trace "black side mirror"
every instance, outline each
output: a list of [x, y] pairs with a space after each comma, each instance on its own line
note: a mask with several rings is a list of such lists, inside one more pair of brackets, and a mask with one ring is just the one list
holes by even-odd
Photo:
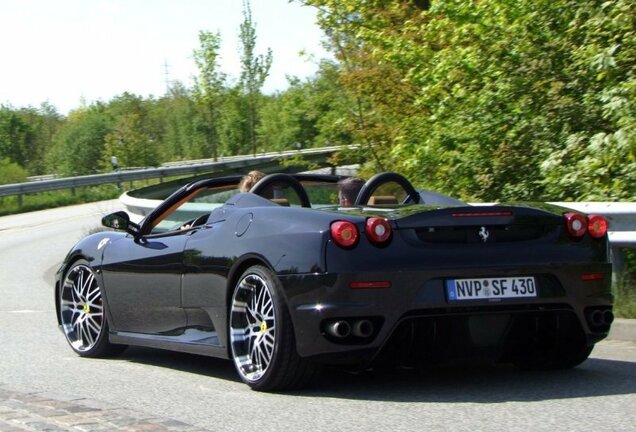
[[102, 225], [106, 227], [118, 230], [123, 230], [136, 237], [139, 235], [140, 227], [136, 224], [130, 221], [129, 215], [125, 211], [120, 211], [107, 215], [102, 218]]

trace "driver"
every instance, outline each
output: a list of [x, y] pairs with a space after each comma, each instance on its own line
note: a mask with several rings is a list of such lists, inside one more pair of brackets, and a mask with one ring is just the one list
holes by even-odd
[[356, 177], [348, 177], [338, 182], [339, 190], [338, 198], [340, 206], [345, 207], [349, 207], [353, 206], [357, 197], [365, 182], [362, 178]]

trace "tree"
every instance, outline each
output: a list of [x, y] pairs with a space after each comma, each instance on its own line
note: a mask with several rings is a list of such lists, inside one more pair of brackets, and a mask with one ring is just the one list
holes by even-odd
[[347, 125], [344, 121], [351, 106], [351, 100], [347, 95], [338, 79], [338, 66], [332, 62], [322, 61], [315, 77], [303, 80], [289, 77], [289, 89], [264, 99], [261, 110], [261, 120], [258, 130], [258, 134], [264, 147], [271, 150], [283, 151], [295, 149], [297, 144], [304, 148], [332, 145], [343, 145], [352, 143], [352, 138]]
[[385, 168], [403, 171], [420, 186], [442, 190], [468, 199], [499, 200], [529, 199], [542, 200], [631, 197], [636, 194], [633, 172], [634, 155], [636, 50], [635, 35], [636, 5], [628, 0], [580, 2], [573, 0], [539, 0], [531, 2], [510, 2], [506, 0], [435, 2], [408, 1], [310, 0], [304, 2], [319, 7], [320, 20], [339, 59], [348, 63], [340, 77], [347, 91], [363, 103], [355, 115], [364, 119], [364, 130], [356, 131], [356, 138], [379, 149], [386, 148]]
[[106, 136], [111, 129], [111, 121], [102, 102], [70, 112], [66, 121], [55, 136], [53, 141], [53, 145], [47, 155], [47, 162], [48, 172], [68, 176], [74, 176], [98, 173], [102, 171], [105, 140]]
[[151, 122], [148, 113], [150, 105], [154, 104], [153, 99], [145, 100], [140, 96], [126, 92], [114, 98], [106, 107], [106, 112], [110, 117], [110, 129], [104, 138], [105, 147], [102, 161], [107, 170], [111, 168], [110, 159], [114, 156], [118, 158], [119, 165], [123, 167], [142, 167], [157, 166], [160, 162], [159, 142], [160, 138], [160, 131], [155, 123]]
[[28, 144], [33, 138], [33, 131], [29, 124], [25, 122], [18, 112], [8, 107], [0, 106], [0, 159], [7, 159], [18, 164], [19, 166], [24, 167], [27, 165], [29, 159]]
[[218, 124], [225, 78], [224, 74], [220, 72], [218, 62], [221, 39], [219, 33], [213, 33], [202, 30], [199, 34], [200, 49], [194, 51], [194, 56], [195, 62], [199, 71], [199, 76], [195, 79], [194, 92], [193, 90], [195, 100], [205, 120], [200, 126], [201, 130], [206, 133], [210, 153], [216, 161], [219, 152], [218, 145]]
[[205, 122], [192, 95], [192, 91], [179, 82], [171, 84], [167, 94], [150, 107], [149, 113], [152, 123], [156, 124], [160, 131], [161, 154], [162, 160], [169, 161], [205, 158], [209, 154], [208, 133], [202, 133], [199, 125]]
[[245, 0], [243, 4], [243, 13], [244, 19], [240, 27], [241, 57], [241, 75], [240, 82], [243, 90], [247, 97], [248, 134], [253, 154], [256, 154], [257, 142], [256, 130], [258, 125], [258, 105], [261, 94], [260, 91], [269, 73], [273, 58], [272, 51], [269, 47], [265, 55], [255, 55], [256, 39], [256, 33], [255, 24], [252, 19], [251, 10], [249, 1]]

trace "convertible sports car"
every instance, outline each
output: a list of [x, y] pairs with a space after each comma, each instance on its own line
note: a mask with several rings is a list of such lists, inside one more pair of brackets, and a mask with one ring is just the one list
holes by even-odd
[[320, 364], [365, 368], [377, 363], [416, 366], [452, 360], [509, 362], [524, 368], [543, 369], [570, 368], [586, 360], [595, 343], [607, 336], [612, 321], [611, 268], [608, 256], [607, 223], [600, 215], [588, 215], [549, 205], [472, 205], [432, 192], [416, 190], [407, 179], [396, 173], [380, 173], [365, 183], [352, 207], [340, 207], [337, 203], [339, 175], [271, 174], [260, 180], [250, 192], [237, 192], [240, 175], [196, 181], [180, 188], [137, 224], [123, 211], [103, 217], [103, 225], [118, 231], [97, 232], [83, 239], [70, 251], [59, 270], [55, 286], [55, 304], [60, 327], [74, 352], [85, 357], [113, 355], [132, 344], [232, 359], [241, 379], [253, 389], [267, 391], [305, 386]]

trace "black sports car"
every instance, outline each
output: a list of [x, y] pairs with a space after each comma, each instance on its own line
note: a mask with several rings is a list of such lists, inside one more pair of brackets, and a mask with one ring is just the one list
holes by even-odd
[[116, 354], [127, 345], [140, 345], [232, 359], [242, 380], [255, 390], [273, 390], [298, 387], [308, 382], [319, 364], [365, 367], [375, 363], [414, 366], [452, 360], [510, 362], [525, 368], [570, 368], [586, 360], [595, 343], [607, 336], [612, 321], [611, 268], [608, 257], [607, 222], [601, 216], [584, 214], [549, 205], [471, 205], [436, 193], [416, 190], [407, 179], [395, 173], [379, 173], [364, 184], [351, 208], [337, 206], [339, 176], [270, 174], [259, 181], [250, 192], [237, 192], [240, 175], [192, 182], [175, 192], [136, 225], [124, 211], [103, 217], [103, 225], [118, 230], [91, 234], [73, 247], [57, 274], [55, 302], [60, 327], [73, 350], [81, 356], [92, 357]]

